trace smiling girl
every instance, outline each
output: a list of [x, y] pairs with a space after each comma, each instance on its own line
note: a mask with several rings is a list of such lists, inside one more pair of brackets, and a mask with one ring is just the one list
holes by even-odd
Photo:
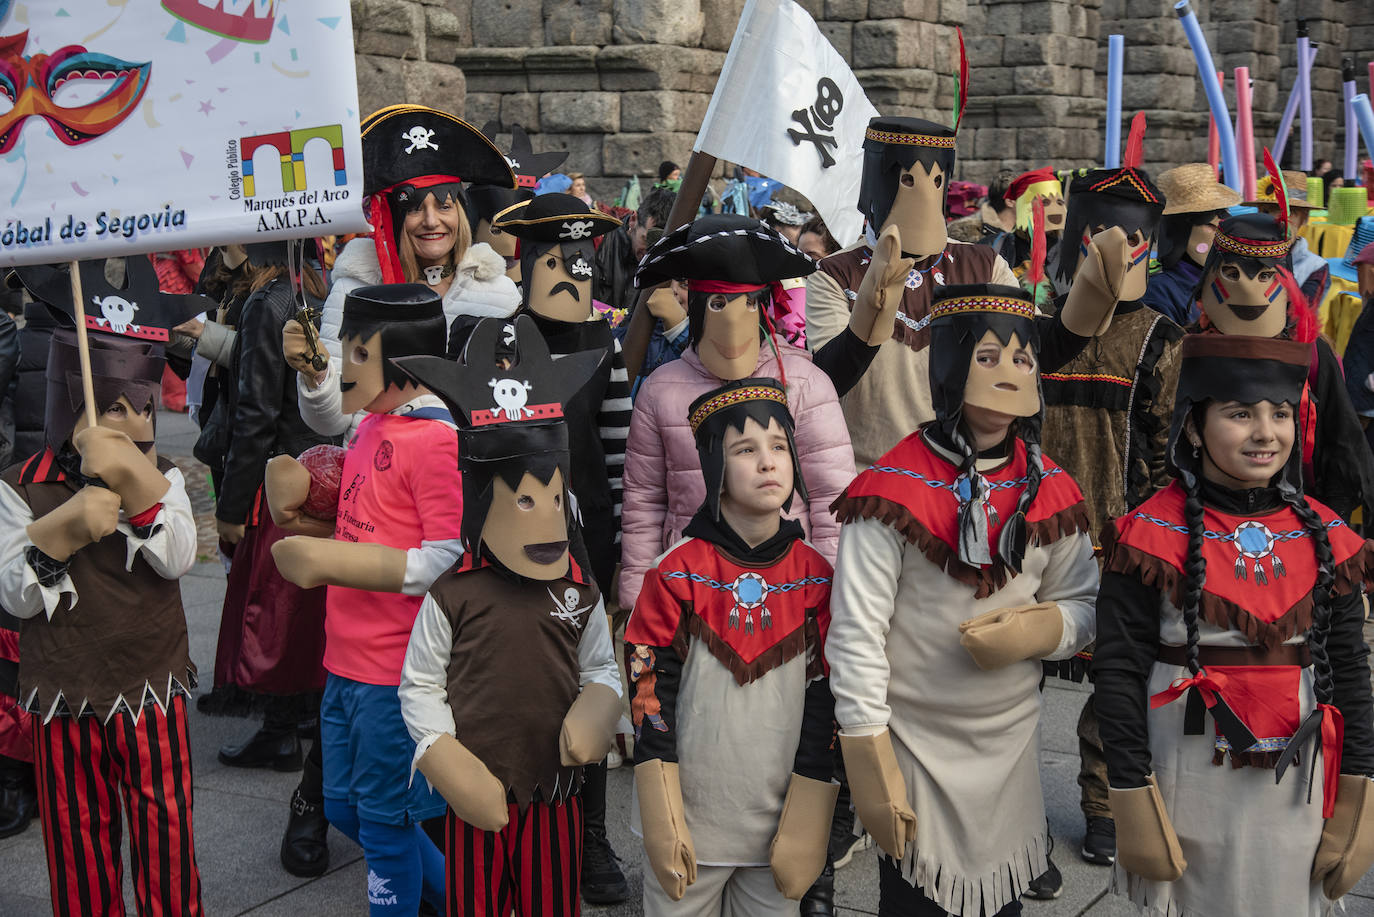
[[1303, 495], [1297, 406], [1308, 375], [1309, 343], [1232, 335], [1202, 334], [1185, 337], [1168, 460], [1175, 481], [1105, 533], [1105, 574], [1097, 603], [1096, 702], [1110, 780], [1111, 806], [1119, 827], [1115, 888], [1152, 914], [1322, 915], [1374, 862], [1374, 730], [1363, 624], [1362, 583], [1369, 577], [1371, 545], [1352, 532], [1331, 509]]

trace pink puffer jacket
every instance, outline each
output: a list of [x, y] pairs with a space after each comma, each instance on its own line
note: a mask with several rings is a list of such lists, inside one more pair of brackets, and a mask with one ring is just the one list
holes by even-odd
[[[643, 383], [635, 401], [626, 453], [622, 523], [622, 565], [618, 597], [623, 608], [633, 608], [645, 575], [658, 556], [680, 539], [682, 531], [706, 499], [695, 441], [688, 422], [689, 407], [696, 398], [724, 383], [703, 367], [694, 349], [688, 348], [679, 359], [659, 367]], [[847, 428], [833, 385], [805, 351], [780, 343], [802, 474], [810, 495], [809, 504], [794, 498], [788, 517], [799, 519], [812, 544], [833, 564], [836, 555], [839, 527], [828, 507], [854, 476], [854, 461]], [[777, 378], [777, 363], [766, 344], [753, 376]]]

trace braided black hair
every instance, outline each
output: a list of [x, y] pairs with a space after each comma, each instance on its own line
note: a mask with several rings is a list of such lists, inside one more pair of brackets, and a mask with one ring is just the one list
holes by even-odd
[[1199, 650], [1200, 628], [1199, 619], [1202, 590], [1205, 583], [1207, 562], [1203, 554], [1204, 511], [1198, 478], [1193, 471], [1180, 469], [1179, 477], [1185, 493], [1184, 519], [1188, 532], [1187, 553], [1184, 566], [1185, 582], [1181, 612], [1186, 629], [1186, 657], [1188, 670], [1195, 676], [1200, 672]]
[[1285, 501], [1290, 506], [1312, 538], [1318, 567], [1316, 583], [1313, 594], [1313, 615], [1308, 637], [1308, 648], [1313, 664], [1314, 691], [1318, 703], [1329, 704], [1333, 702], [1334, 690], [1333, 678], [1326, 644], [1331, 628], [1333, 590], [1335, 579], [1334, 560], [1327, 528], [1321, 517], [1310, 505], [1301, 493], [1284, 489], [1282, 493]]

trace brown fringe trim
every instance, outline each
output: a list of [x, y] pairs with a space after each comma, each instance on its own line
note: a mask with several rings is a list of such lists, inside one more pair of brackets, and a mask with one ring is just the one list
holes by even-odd
[[1249, 751], [1238, 753], [1233, 750], [1227, 751], [1218, 748], [1214, 750], [1212, 762], [1214, 766], [1221, 766], [1229, 757], [1231, 769], [1239, 769], [1245, 767], [1252, 767], [1271, 770], [1275, 769], [1283, 751]]
[[[1313, 598], [1311, 593], [1306, 594], [1274, 622], [1266, 622], [1255, 617], [1242, 607], [1203, 588], [1199, 609], [1202, 619], [1220, 628], [1238, 630], [1252, 643], [1270, 650], [1291, 638], [1308, 630], [1312, 624]], [[1135, 575], [1144, 585], [1159, 589], [1176, 608], [1182, 608], [1186, 578], [1173, 565], [1133, 547], [1112, 540], [1110, 546], [1104, 545], [1107, 557], [1103, 571]]]
[[[843, 494], [830, 507], [841, 525], [860, 519], [874, 519], [892, 528], [918, 548], [928, 560], [958, 582], [974, 588], [974, 599], [982, 599], [1001, 589], [1014, 574], [1010, 572], [1001, 557], [995, 557], [992, 564], [984, 568], [975, 568], [960, 561], [956, 550], [928, 530], [905, 506], [876, 495], [853, 497]], [[1063, 537], [1090, 530], [1091, 524], [1084, 504], [1080, 501], [1046, 518], [1027, 524], [1028, 546], [1048, 546]]]
[[[808, 642], [806, 633], [807, 621], [782, 638], [751, 663], [745, 663], [728, 643], [695, 614], [684, 613], [683, 620], [686, 631], [703, 643], [713, 656], [728, 668], [740, 687], [753, 682], [773, 669], [786, 663], [806, 650]], [[685, 660], [686, 656], [685, 650], [680, 656]]]
[[1349, 594], [1362, 584], [1367, 592], [1374, 592], [1374, 542], [1365, 539], [1359, 551], [1345, 561], [1336, 566], [1335, 573], [1334, 591], [1338, 594]]

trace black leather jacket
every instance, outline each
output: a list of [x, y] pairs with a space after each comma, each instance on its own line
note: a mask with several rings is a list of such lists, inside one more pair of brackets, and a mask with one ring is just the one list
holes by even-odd
[[298, 305], [288, 280], [279, 279], [248, 297], [242, 306], [230, 370], [220, 377], [220, 401], [229, 431], [222, 483], [218, 487], [217, 519], [236, 525], [248, 520], [258, 488], [262, 484], [267, 460], [279, 454], [297, 455], [314, 445], [338, 441], [315, 433], [302, 421], [297, 404], [296, 374], [284, 363], [281, 341], [283, 325], [293, 317]]

